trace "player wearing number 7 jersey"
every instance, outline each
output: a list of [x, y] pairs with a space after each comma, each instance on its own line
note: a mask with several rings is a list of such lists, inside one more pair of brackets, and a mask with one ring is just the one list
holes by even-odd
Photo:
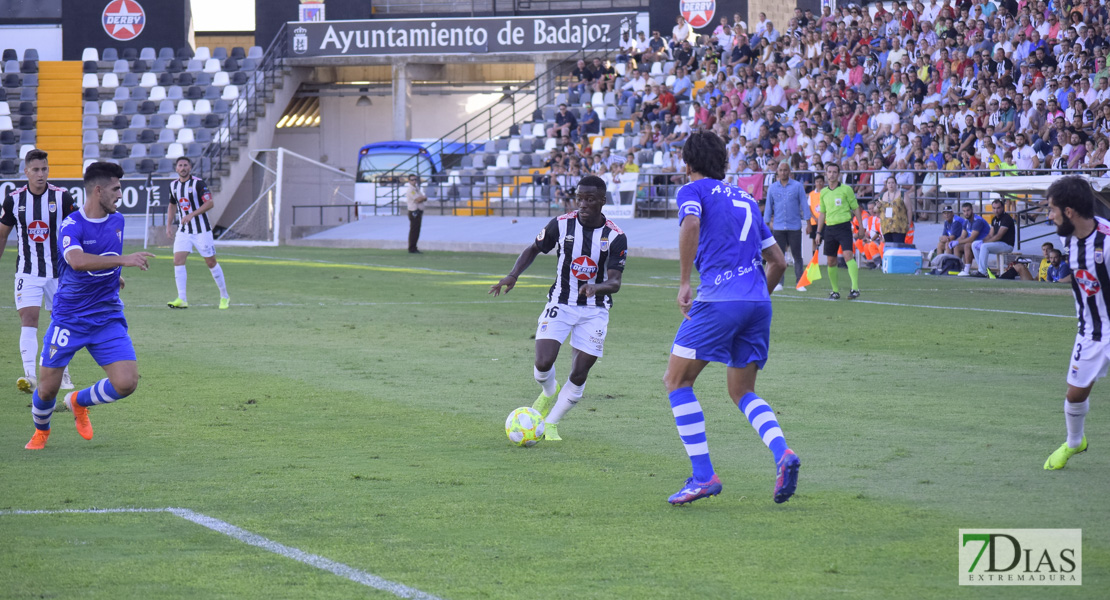
[[[560, 440], [557, 426], [561, 419], [581, 399], [589, 371], [603, 352], [613, 294], [619, 291], [627, 253], [627, 240], [623, 232], [601, 212], [606, 200], [606, 183], [598, 176], [586, 176], [579, 181], [576, 192], [577, 210], [551, 220], [532, 244], [521, 253], [510, 273], [489, 289], [495, 297], [514, 288], [519, 277], [539, 254], [557, 250], [556, 280], [548, 292], [548, 302], [537, 321], [534, 376], [543, 389], [533, 407], [546, 418], [545, 440]], [[569, 334], [573, 351], [571, 371], [565, 386], [558, 387], [554, 366], [561, 346]]]
[[[703, 411], [691, 387], [709, 361], [727, 364], [727, 388], [732, 399], [774, 455], [778, 475], [773, 498], [776, 503], [786, 502], [795, 491], [800, 460], [788, 447], [773, 410], [754, 391], [757, 373], [767, 361], [772, 310], [769, 295], [785, 270], [785, 259], [754, 200], [747, 192], [722, 182], [728, 160], [723, 140], [712, 132], [697, 132], [687, 139], [683, 151], [689, 182], [678, 191], [680, 283], [677, 299], [683, 318], [675, 336], [664, 381], [679, 434], [692, 465], [692, 475], [668, 501], [675, 506], [720, 493], [723, 487], [710, 462]], [[696, 299], [692, 293], [691, 278], [694, 267], [701, 277]]]
[[50, 325], [44, 338], [39, 385], [32, 395], [32, 410], [35, 432], [25, 449], [43, 450], [50, 435], [50, 426], [63, 371], [77, 351], [85, 347], [108, 376], [90, 387], [68, 394], [64, 403], [73, 413], [78, 434], [86, 440], [93, 438], [93, 431], [88, 416], [88, 407], [116, 401], [129, 395], [135, 390], [139, 378], [135, 353], [129, 335], [120, 295], [123, 284], [121, 267], [130, 266], [146, 270], [151, 253], [143, 252], [122, 256], [124, 218], [116, 212], [116, 203], [121, 197], [120, 179], [124, 174], [121, 167], [111, 163], [98, 162], [90, 164], [84, 175], [86, 201], [82, 208], [65, 219], [59, 230], [58, 252], [62, 255], [60, 278]]

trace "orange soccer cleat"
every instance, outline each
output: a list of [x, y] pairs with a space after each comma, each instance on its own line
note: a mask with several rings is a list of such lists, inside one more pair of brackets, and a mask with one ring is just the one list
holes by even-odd
[[50, 430], [40, 430], [36, 429], [34, 434], [30, 441], [25, 445], [25, 449], [32, 450], [39, 450], [44, 449], [50, 434]]
[[64, 403], [67, 408], [73, 413], [75, 421], [76, 428], [80, 436], [86, 440], [91, 440], [93, 437], [93, 429], [89, 420], [87, 407], [80, 406], [77, 402], [77, 392], [75, 391], [66, 396]]

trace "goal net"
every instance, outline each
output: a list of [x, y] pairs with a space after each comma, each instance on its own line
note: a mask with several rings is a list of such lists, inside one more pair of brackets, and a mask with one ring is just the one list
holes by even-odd
[[354, 175], [308, 158], [283, 148], [260, 150], [252, 159], [251, 169], [237, 197], [232, 199], [229, 209], [244, 205], [235, 219], [220, 235], [216, 243], [224, 245], [277, 245], [288, 238], [293, 225], [302, 224], [324, 225], [330, 223], [338, 224], [347, 218], [348, 208], [354, 204]]

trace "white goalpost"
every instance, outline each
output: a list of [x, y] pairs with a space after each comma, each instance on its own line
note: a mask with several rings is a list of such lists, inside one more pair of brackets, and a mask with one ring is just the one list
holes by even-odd
[[291, 225], [282, 221], [292, 208], [291, 201], [295, 199], [308, 206], [326, 207], [354, 203], [354, 175], [283, 148], [257, 150], [251, 158], [252, 168], [243, 184], [252, 186], [253, 200], [221, 234], [215, 244], [226, 246], [277, 246], [288, 233]]

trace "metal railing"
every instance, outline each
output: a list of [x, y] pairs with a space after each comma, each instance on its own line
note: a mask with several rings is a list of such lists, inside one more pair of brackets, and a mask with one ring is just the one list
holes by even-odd
[[224, 173], [229, 167], [237, 147], [245, 145], [255, 123], [264, 106], [270, 101], [277, 81], [283, 76], [282, 70], [288, 46], [288, 36], [287, 25], [283, 24], [265, 52], [255, 71], [249, 73], [248, 80], [241, 90], [239, 98], [232, 103], [230, 109], [212, 142], [204, 149], [198, 172], [201, 177], [210, 181]]
[[[359, 205], [354, 203], [347, 204], [334, 204], [300, 205], [292, 206], [292, 226], [337, 226], [357, 220]], [[315, 218], [308, 218], [314, 214]]]

